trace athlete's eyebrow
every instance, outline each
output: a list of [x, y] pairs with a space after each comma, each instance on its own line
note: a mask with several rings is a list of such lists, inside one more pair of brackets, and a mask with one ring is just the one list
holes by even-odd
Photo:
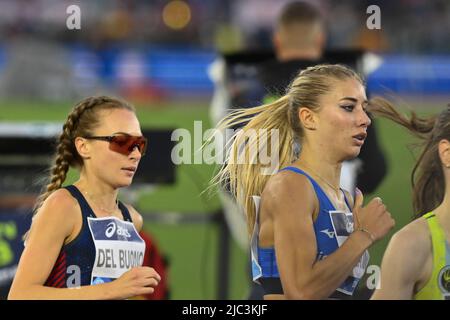
[[121, 134], [125, 135], [130, 136], [130, 134], [125, 132], [116, 132], [114, 133], [113, 134], [113, 135], [117, 134]]
[[[353, 97], [345, 97], [339, 100], [340, 101], [345, 100], [349, 100], [356, 103], [358, 102], [358, 99], [357, 99]], [[368, 102], [368, 100], [365, 100], [364, 99], [363, 104], [367, 104]]]

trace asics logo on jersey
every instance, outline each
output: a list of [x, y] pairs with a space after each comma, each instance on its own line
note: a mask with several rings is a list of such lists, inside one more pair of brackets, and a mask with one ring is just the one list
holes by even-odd
[[105, 236], [108, 238], [111, 238], [115, 233], [117, 229], [117, 235], [122, 236], [124, 236], [128, 238], [131, 237], [131, 236], [127, 229], [120, 226], [117, 226], [115, 222], [110, 222], [107, 226], [107, 228], [105, 232]]
[[115, 223], [113, 222], [112, 222], [108, 224], [107, 227], [106, 232], [105, 230], [105, 235], [107, 238], [111, 238], [114, 234], [116, 230], [116, 228], [117, 228]]
[[321, 230], [320, 232], [325, 233], [329, 238], [333, 238], [335, 234], [335, 232], [333, 231], [329, 231], [329, 229], [323, 229], [325, 230]]

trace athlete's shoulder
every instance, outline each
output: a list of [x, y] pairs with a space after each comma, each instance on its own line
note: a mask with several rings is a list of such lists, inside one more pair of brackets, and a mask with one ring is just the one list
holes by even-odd
[[317, 199], [314, 188], [308, 178], [304, 175], [288, 170], [283, 170], [272, 176], [268, 181], [262, 193], [262, 206], [269, 209], [280, 210], [288, 206], [299, 207], [304, 206], [308, 208], [308, 212], [314, 209], [317, 205]]
[[414, 240], [417, 241], [425, 242], [430, 239], [430, 234], [427, 222], [423, 216], [419, 218], [414, 220], [406, 225], [394, 235], [402, 240], [402, 241], [407, 242]]
[[395, 233], [391, 239], [390, 246], [394, 246], [398, 254], [405, 256], [403, 257], [407, 258], [409, 257], [415, 260], [425, 261], [431, 251], [431, 237], [427, 223], [425, 218], [421, 217], [411, 222]]
[[76, 213], [80, 210], [77, 200], [72, 196], [68, 190], [64, 188], [61, 188], [53, 192], [52, 192], [44, 202], [41, 208], [46, 211], [49, 211], [53, 213], [57, 213], [61, 212], [65, 214]]
[[139, 231], [142, 229], [143, 225], [143, 220], [142, 216], [132, 205], [128, 204], [124, 204], [128, 210], [131, 217], [133, 223], [138, 231]]
[[288, 192], [293, 193], [305, 191], [312, 191], [313, 189], [312, 185], [308, 178], [304, 175], [290, 170], [282, 170], [271, 176], [266, 185], [263, 193], [279, 193]]
[[32, 227], [30, 230], [30, 237], [34, 230], [38, 230], [38, 233], [45, 235], [58, 236], [65, 238], [71, 234], [75, 225], [77, 217], [80, 213], [80, 208], [77, 202], [66, 189], [58, 189], [50, 194], [39, 209], [33, 219]]

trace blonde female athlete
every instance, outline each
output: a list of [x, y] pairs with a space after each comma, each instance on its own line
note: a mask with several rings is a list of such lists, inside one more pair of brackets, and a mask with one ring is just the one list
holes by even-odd
[[[153, 292], [161, 278], [151, 267], [142, 267], [145, 244], [138, 232], [142, 227], [142, 218], [135, 209], [117, 200], [118, 189], [130, 185], [146, 146], [146, 140], [142, 135], [139, 123], [133, 108], [125, 102], [109, 97], [102, 96], [88, 98], [78, 103], [68, 116], [59, 139], [55, 162], [46, 192], [40, 196], [30, 230], [26, 236], [25, 247], [8, 298], [13, 299], [123, 299]], [[62, 187], [69, 167], [74, 167], [80, 170], [80, 178], [73, 185]]]
[[393, 236], [385, 253], [382, 263], [380, 288], [375, 291], [371, 299], [402, 299], [435, 300], [450, 299], [450, 106], [444, 109], [438, 116], [427, 119], [418, 118], [414, 112], [409, 119], [399, 113], [386, 101], [380, 100], [370, 108], [374, 115], [380, 115], [390, 119], [405, 127], [423, 141], [423, 149], [412, 172], [413, 196], [413, 205], [415, 213], [415, 220], [404, 227]]
[[[227, 163], [213, 181], [227, 183], [237, 200], [245, 209], [251, 241], [253, 279], [263, 286], [266, 299], [324, 299], [329, 298], [346, 299], [352, 296], [368, 262], [367, 249], [393, 227], [394, 222], [380, 198], [373, 199], [366, 207], [362, 208], [363, 196], [358, 192], [354, 205], [349, 193], [340, 189], [340, 169], [343, 161], [357, 157], [363, 144], [370, 121], [365, 111], [367, 100], [362, 80], [353, 70], [340, 65], [319, 65], [302, 70], [293, 81], [284, 96], [273, 103], [233, 113], [219, 125], [219, 130], [245, 123], [243, 129], [234, 136]], [[272, 173], [260, 160], [268, 150], [278, 156], [279, 160], [274, 167], [282, 169]], [[300, 142], [301, 148], [299, 155], [293, 150], [294, 141]], [[259, 207], [253, 200], [260, 196]]]

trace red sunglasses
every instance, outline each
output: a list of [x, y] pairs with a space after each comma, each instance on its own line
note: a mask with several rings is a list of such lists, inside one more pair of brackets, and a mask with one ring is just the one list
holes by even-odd
[[140, 152], [142, 156], [145, 155], [147, 144], [147, 139], [143, 136], [119, 135], [115, 135], [111, 136], [88, 136], [82, 137], [86, 139], [109, 141], [109, 149], [111, 150], [128, 156], [134, 149], [136, 146]]

